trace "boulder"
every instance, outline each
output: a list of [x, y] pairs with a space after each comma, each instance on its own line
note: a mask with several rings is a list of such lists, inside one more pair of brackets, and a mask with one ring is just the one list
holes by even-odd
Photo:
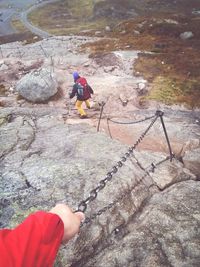
[[180, 34], [180, 38], [183, 40], [185, 40], [190, 39], [194, 37], [194, 34], [190, 31], [186, 32], [184, 32]]
[[122, 93], [119, 95], [119, 98], [123, 106], [126, 106], [128, 104], [128, 100], [126, 96]]
[[106, 26], [105, 29], [106, 32], [110, 32], [111, 30], [110, 26]]
[[56, 94], [58, 89], [57, 90], [58, 85], [56, 79], [54, 75], [50, 70], [42, 68], [43, 69], [35, 70], [21, 78], [16, 85], [16, 91], [23, 97], [27, 100], [31, 102], [42, 102], [46, 101], [51, 97]]
[[117, 54], [113, 53], [97, 53], [94, 57], [94, 62], [101, 67], [104, 67], [105, 70], [105, 67], [109, 67], [113, 68], [118, 66], [122, 66], [122, 59]]
[[140, 32], [136, 30], [135, 30], [132, 32], [136, 35], [140, 35]]

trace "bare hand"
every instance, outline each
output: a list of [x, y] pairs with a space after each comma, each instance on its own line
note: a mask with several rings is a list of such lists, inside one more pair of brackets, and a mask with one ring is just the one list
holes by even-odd
[[62, 243], [66, 243], [67, 242], [77, 234], [79, 230], [81, 222], [84, 221], [85, 217], [85, 215], [81, 212], [79, 212], [73, 213], [69, 207], [67, 205], [63, 204], [57, 204], [55, 207], [50, 210], [50, 212], [56, 214], [60, 217], [64, 224], [64, 234], [63, 236]]

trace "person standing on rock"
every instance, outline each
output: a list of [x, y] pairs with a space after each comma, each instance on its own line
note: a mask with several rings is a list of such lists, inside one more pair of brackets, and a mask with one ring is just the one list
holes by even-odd
[[87, 118], [87, 114], [86, 113], [82, 107], [83, 102], [85, 102], [86, 106], [90, 109], [91, 108], [89, 100], [91, 98], [91, 94], [93, 94], [93, 90], [87, 82], [87, 81], [84, 77], [80, 77], [78, 72], [73, 72], [74, 83], [72, 91], [70, 94], [70, 99], [72, 99], [76, 94], [77, 98], [76, 103], [75, 105], [80, 115], [80, 118], [85, 119], [83, 118]]
[[72, 212], [68, 206], [64, 204], [58, 204], [48, 212], [42, 211], [38, 211], [30, 215], [19, 225], [14, 229], [0, 229], [0, 267], [53, 267], [56, 256], [61, 243], [65, 244], [78, 233], [81, 222], [86, 218], [82, 212]]

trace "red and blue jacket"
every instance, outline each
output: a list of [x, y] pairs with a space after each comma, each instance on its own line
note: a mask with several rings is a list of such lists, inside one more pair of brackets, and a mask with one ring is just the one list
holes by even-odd
[[[73, 86], [72, 93], [71, 91], [70, 98], [72, 98], [76, 95], [77, 96], [77, 100], [82, 101], [89, 100], [87, 99], [91, 98], [91, 94], [93, 94], [93, 90], [89, 84], [88, 84], [86, 79], [83, 77], [79, 77], [75, 82], [75, 84]], [[78, 89], [79, 87], [79, 83], [83, 88], [83, 93], [81, 96], [78, 91], [79, 91]]]

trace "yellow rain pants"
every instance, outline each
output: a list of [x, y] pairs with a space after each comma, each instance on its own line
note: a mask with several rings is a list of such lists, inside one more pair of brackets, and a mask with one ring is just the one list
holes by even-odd
[[75, 105], [78, 110], [78, 111], [81, 116], [86, 116], [87, 115], [83, 108], [82, 107], [83, 102], [85, 102], [85, 103], [88, 109], [89, 107], [90, 109], [90, 104], [89, 100], [82, 101], [78, 100], [77, 100]]

